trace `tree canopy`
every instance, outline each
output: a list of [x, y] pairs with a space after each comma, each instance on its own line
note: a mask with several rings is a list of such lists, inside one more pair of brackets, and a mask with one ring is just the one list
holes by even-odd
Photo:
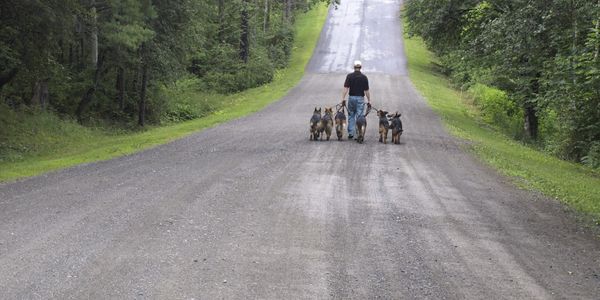
[[600, 42], [600, 1], [578, 0], [508, 0], [408, 0], [405, 10], [409, 25], [409, 34], [419, 35], [440, 58], [445, 72], [459, 85], [468, 86], [478, 83], [496, 87], [506, 92], [511, 100], [521, 107], [522, 124], [524, 134], [522, 138], [533, 141], [548, 150], [564, 158], [580, 161], [596, 166], [600, 165], [600, 62], [599, 54]]
[[14, 109], [25, 107], [41, 107], [65, 116], [75, 116], [81, 124], [98, 119], [119, 122], [156, 123], [160, 121], [166, 99], [160, 95], [160, 87], [176, 84], [179, 79], [198, 77], [196, 89], [222, 93], [230, 93], [257, 86], [272, 80], [276, 69], [286, 66], [292, 46], [294, 14], [309, 9], [320, 0], [68, 0], [7, 0], [0, 3], [0, 100]]

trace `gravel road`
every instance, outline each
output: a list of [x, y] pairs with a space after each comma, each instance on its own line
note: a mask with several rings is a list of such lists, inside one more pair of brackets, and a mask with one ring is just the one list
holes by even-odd
[[[338, 10], [332, 10], [315, 53], [300, 84], [285, 97], [260, 112], [147, 151], [109, 161], [84, 165], [0, 186], [0, 299], [481, 299], [600, 299], [600, 240], [584, 228], [556, 201], [519, 189], [464, 151], [462, 142], [449, 136], [436, 114], [431, 111], [406, 77], [399, 13], [400, 0], [344, 0]], [[364, 71], [369, 77], [375, 106], [403, 112], [405, 130], [401, 145], [384, 145], [377, 142], [376, 118], [370, 116], [366, 139], [362, 145], [349, 141], [309, 142], [308, 123], [313, 107], [338, 103], [345, 74], [357, 57], [363, 61]]]

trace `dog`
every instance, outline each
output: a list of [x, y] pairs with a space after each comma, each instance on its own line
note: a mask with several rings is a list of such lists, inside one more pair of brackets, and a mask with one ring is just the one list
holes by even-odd
[[400, 144], [400, 135], [401, 137], [403, 131], [402, 122], [400, 119], [401, 113], [397, 112], [395, 114], [391, 115], [391, 120], [390, 118], [391, 123], [392, 135], [392, 143], [396, 144]]
[[319, 131], [319, 127], [321, 122], [321, 108], [319, 108], [315, 107], [313, 114], [310, 120], [310, 140], [316, 141], [319, 137], [320, 133]]
[[347, 120], [344, 111], [343, 107], [341, 110], [336, 113], [335, 118], [335, 125], [336, 133], [338, 140], [342, 141], [343, 131], [346, 126]]
[[326, 140], [329, 141], [332, 133], [333, 125], [333, 108], [329, 108], [325, 107], [324, 114], [321, 119], [319, 127], [320, 134], [321, 136], [321, 141], [323, 138], [323, 132], [324, 132], [326, 136]]
[[390, 128], [390, 124], [387, 116], [389, 112], [381, 110], [377, 110], [377, 114], [379, 118], [379, 133], [380, 137], [379, 138], [379, 142], [382, 143], [387, 144], [387, 138], [388, 132]]
[[366, 115], [360, 115], [356, 120], [357, 141], [357, 142], [362, 144], [364, 141], [365, 131], [366, 133], [367, 122]]

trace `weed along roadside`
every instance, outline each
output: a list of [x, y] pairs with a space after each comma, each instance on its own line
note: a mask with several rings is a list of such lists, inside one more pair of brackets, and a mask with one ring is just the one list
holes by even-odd
[[591, 217], [595, 223], [600, 225], [600, 173], [590, 168], [578, 164], [565, 161], [533, 149], [511, 139], [483, 123], [480, 119], [486, 117], [467, 100], [474, 96], [469, 93], [463, 93], [452, 88], [448, 79], [434, 69], [433, 65], [435, 58], [419, 37], [405, 37], [405, 43], [410, 79], [429, 104], [444, 120], [445, 125], [452, 134], [460, 138], [470, 141], [472, 151], [482, 160], [503, 174], [509, 176], [521, 188], [539, 191], [547, 196], [558, 199], [577, 211]]
[[[31, 125], [43, 129], [27, 132], [16, 138], [22, 139], [35, 138], [39, 141], [33, 154], [20, 154], [9, 159], [0, 159], [0, 182], [38, 175], [46, 172], [86, 163], [105, 160], [129, 154], [158, 145], [166, 143], [206, 128], [256, 112], [282, 97], [299, 82], [304, 73], [304, 69], [310, 58], [318, 40], [328, 12], [328, 6], [324, 4], [317, 4], [310, 11], [298, 13], [295, 23], [295, 36], [290, 58], [287, 68], [276, 70], [272, 81], [259, 87], [248, 89], [231, 95], [217, 94], [207, 95], [192, 89], [179, 93], [171, 93], [172, 96], [188, 97], [191, 102], [208, 98], [220, 104], [216, 111], [205, 116], [188, 121], [165, 126], [150, 127], [143, 132], [118, 132], [83, 127], [72, 121], [62, 120], [51, 114], [44, 114]], [[6, 107], [0, 107], [1, 119], [2, 123], [18, 122], [23, 117], [10, 112]], [[43, 130], [56, 130], [50, 133]], [[6, 133], [0, 131], [0, 137]]]

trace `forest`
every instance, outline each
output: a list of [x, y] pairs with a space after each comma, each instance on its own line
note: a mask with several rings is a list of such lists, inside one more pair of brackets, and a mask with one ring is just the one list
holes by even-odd
[[449, 76], [456, 87], [471, 92], [474, 104], [481, 110], [483, 121], [511, 137], [564, 159], [579, 162], [597, 169], [600, 165], [600, 1], [592, 0], [408, 0], [405, 4], [405, 15], [408, 21], [407, 34], [420, 36], [439, 59], [437, 70]]
[[142, 127], [148, 124], [183, 121], [199, 117], [215, 109], [215, 103], [187, 103], [178, 101], [171, 91], [187, 87], [204, 92], [227, 94], [258, 86], [271, 81], [277, 70], [286, 66], [294, 37], [293, 25], [295, 13], [308, 10], [320, 0], [6, 0], [0, 2], [0, 104], [3, 113], [45, 111], [87, 126], [116, 126], [120, 128]]

